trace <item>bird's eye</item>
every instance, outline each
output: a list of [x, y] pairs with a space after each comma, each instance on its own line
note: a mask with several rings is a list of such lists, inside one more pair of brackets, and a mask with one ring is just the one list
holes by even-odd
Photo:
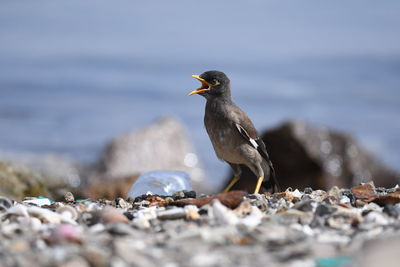
[[213, 85], [216, 86], [220, 84], [220, 82], [216, 79], [213, 80]]

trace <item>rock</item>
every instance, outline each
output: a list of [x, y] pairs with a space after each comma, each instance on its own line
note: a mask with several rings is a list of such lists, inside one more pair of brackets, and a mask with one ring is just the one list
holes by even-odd
[[33, 206], [27, 208], [27, 210], [30, 216], [36, 217], [45, 223], [56, 224], [60, 224], [61, 222], [61, 218], [59, 214], [52, 211], [51, 210]]
[[132, 235], [134, 232], [131, 226], [125, 223], [113, 223], [115, 224], [110, 224], [110, 226], [108, 228], [108, 232], [114, 235], [124, 236], [128, 235]]
[[171, 204], [179, 206], [192, 205], [194, 205], [198, 207], [201, 207], [207, 204], [210, 204], [214, 199], [218, 199], [222, 204], [232, 209], [237, 207], [243, 201], [243, 197], [246, 195], [246, 191], [229, 191], [231, 192], [217, 194], [213, 195], [210, 197], [206, 197], [194, 199], [189, 199], [191, 198], [178, 200], [172, 203]]
[[127, 196], [131, 198], [135, 198], [144, 194], [150, 193], [160, 195], [173, 195], [176, 191], [191, 190], [191, 182], [190, 178], [187, 173], [183, 172], [175, 171], [152, 171], [140, 175], [129, 191]]
[[311, 194], [313, 190], [312, 189], [311, 187], [307, 187], [305, 188], [304, 189], [304, 194]]
[[250, 202], [246, 200], [245, 199], [234, 211], [234, 213], [240, 217], [244, 217], [248, 215], [252, 212], [252, 206]]
[[74, 202], [75, 200], [73, 193], [69, 192], [67, 192], [64, 196], [64, 200], [67, 202]]
[[352, 193], [354, 194], [355, 198], [361, 200], [365, 202], [370, 202], [374, 200], [377, 196], [373, 184], [367, 184], [363, 185], [357, 186], [351, 188]]
[[60, 243], [66, 241], [76, 243], [80, 243], [82, 240], [82, 236], [81, 232], [77, 227], [67, 224], [61, 224], [51, 231], [51, 235], [48, 239], [49, 242], [54, 243]]
[[186, 218], [186, 211], [182, 208], [172, 208], [174, 209], [170, 209], [157, 212], [157, 218], [161, 220], [171, 220]]
[[131, 205], [123, 199], [122, 198], [118, 198], [116, 201], [116, 203], [120, 208], [124, 209], [128, 209]]
[[397, 210], [393, 204], [386, 204], [384, 207], [383, 212], [384, 212], [390, 216], [393, 217], [397, 218], [400, 215], [398, 210]]
[[181, 190], [183, 191], [178, 191], [173, 194], [173, 196], [176, 200], [180, 199], [189, 198], [196, 198], [196, 192], [194, 191]]
[[31, 172], [25, 168], [18, 167], [11, 164], [10, 163], [0, 162], [0, 195], [9, 197], [16, 200], [19, 200], [26, 196], [50, 195], [48, 189], [45, 185], [43, 177], [40, 176]]
[[0, 196], [0, 212], [2, 211], [6, 211], [8, 209], [12, 207], [12, 201], [6, 197]]
[[[8, 154], [4, 155], [0, 154], [0, 163], [11, 165], [13, 174], [11, 176], [17, 176], [20, 181], [26, 184], [28, 188], [23, 196], [36, 196], [41, 195], [46, 196], [52, 199], [62, 199], [65, 193], [69, 191], [73, 192], [77, 195], [81, 196], [83, 187], [80, 175], [81, 170], [79, 166], [67, 158], [52, 154], [44, 155], [42, 156], [26, 154]], [[4, 166], [0, 165], [0, 184], [1, 182], [1, 173]]]
[[61, 217], [67, 220], [77, 220], [78, 218], [78, 213], [75, 208], [69, 205], [65, 205], [67, 206], [64, 206], [57, 208], [56, 212], [61, 215]]
[[[307, 187], [326, 189], [330, 188], [335, 185], [341, 187], [350, 187], [367, 181], [374, 180], [375, 184], [387, 187], [391, 187], [400, 182], [400, 175], [394, 171], [385, 166], [356, 142], [356, 140], [349, 135], [323, 127], [315, 127], [301, 121], [288, 121], [279, 126], [274, 129], [268, 130], [262, 134], [262, 138], [266, 145], [269, 154], [275, 168], [277, 177], [282, 189], [289, 187], [297, 188], [301, 189]], [[255, 188], [256, 178], [247, 167], [242, 167], [243, 172], [240, 181], [231, 189], [236, 190], [245, 190], [249, 192]], [[231, 179], [232, 173], [227, 177], [227, 182]]]
[[289, 209], [281, 213], [279, 213], [279, 219], [282, 223], [287, 224], [294, 224], [298, 223], [303, 224], [310, 224], [313, 218], [313, 214], [309, 212], [304, 212], [297, 210], [293, 209]]
[[337, 207], [330, 205], [328, 205], [324, 203], [320, 203], [317, 207], [315, 211], [315, 214], [319, 216], [324, 216], [329, 215], [336, 211], [337, 209]]
[[[204, 175], [197, 156], [184, 128], [180, 122], [173, 118], [163, 118], [148, 126], [138, 130], [130, 132], [114, 138], [106, 148], [103, 153], [98, 169], [91, 180], [117, 180], [155, 170], [166, 170], [187, 172], [191, 178], [195, 189], [205, 191], [201, 188], [204, 180]], [[118, 196], [122, 198], [127, 196]]]
[[93, 215], [93, 219], [92, 224], [99, 223], [109, 224], [116, 223], [125, 223], [129, 222], [128, 217], [124, 216], [122, 212], [110, 206], [106, 206], [106, 207], [99, 211], [94, 212]]
[[212, 204], [209, 208], [208, 211], [208, 215], [211, 219], [220, 224], [225, 225], [223, 224], [233, 225], [238, 224], [240, 220], [239, 219], [233, 211], [229, 209], [225, 206], [217, 199], [215, 199]]
[[370, 184], [365, 184], [351, 188], [352, 192], [353, 192], [356, 199], [357, 200], [367, 203], [372, 202], [374, 202], [378, 204], [383, 206], [389, 204], [395, 204], [400, 203], [400, 190], [389, 193], [383, 192], [378, 193], [373, 183], [368, 183]]
[[400, 190], [395, 192], [383, 195], [378, 196], [374, 201], [374, 202], [379, 204], [380, 205], [395, 204], [400, 203]]
[[6, 215], [13, 215], [18, 216], [29, 217], [29, 215], [27, 207], [21, 204], [16, 204], [7, 210]]
[[296, 209], [305, 212], [314, 212], [317, 206], [317, 203], [315, 201], [308, 199], [304, 199], [294, 204], [293, 209]]
[[184, 207], [184, 208], [186, 212], [186, 218], [189, 220], [196, 220], [200, 219], [200, 214], [198, 212], [198, 208], [195, 206], [191, 205], [188, 205]]

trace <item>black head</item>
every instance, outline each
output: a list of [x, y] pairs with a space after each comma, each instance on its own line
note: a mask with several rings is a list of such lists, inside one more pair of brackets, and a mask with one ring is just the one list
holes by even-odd
[[191, 76], [195, 78], [201, 82], [203, 85], [192, 92], [188, 95], [199, 94], [207, 98], [223, 96], [224, 97], [230, 97], [230, 81], [228, 77], [222, 72], [214, 70], [202, 73], [200, 76], [196, 75]]

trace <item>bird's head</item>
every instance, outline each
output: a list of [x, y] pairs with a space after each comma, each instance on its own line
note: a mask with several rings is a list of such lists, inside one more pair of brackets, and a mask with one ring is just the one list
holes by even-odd
[[196, 94], [202, 95], [206, 98], [216, 97], [221, 96], [230, 96], [230, 81], [228, 77], [222, 72], [214, 70], [205, 72], [200, 75], [192, 75], [192, 77], [200, 81], [202, 86], [198, 88], [190, 93], [189, 92], [189, 96]]

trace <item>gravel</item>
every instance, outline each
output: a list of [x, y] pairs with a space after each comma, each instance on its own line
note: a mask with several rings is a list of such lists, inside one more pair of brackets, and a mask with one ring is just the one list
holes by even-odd
[[[171, 196], [143, 195], [134, 199], [98, 200], [76, 200], [71, 193], [67, 193], [63, 202], [57, 202], [44, 198], [27, 198], [20, 203], [0, 196], [0, 266], [54, 266], [262, 266], [372, 266], [376, 262], [390, 264], [396, 261], [400, 238], [400, 205], [397, 197], [400, 192], [397, 187], [393, 189], [375, 188], [372, 183], [349, 189], [332, 188], [328, 192], [307, 188], [303, 191], [291, 190], [274, 194], [249, 195], [239, 191], [196, 198], [196, 192], [179, 192]], [[362, 251], [368, 251], [368, 262]]]

